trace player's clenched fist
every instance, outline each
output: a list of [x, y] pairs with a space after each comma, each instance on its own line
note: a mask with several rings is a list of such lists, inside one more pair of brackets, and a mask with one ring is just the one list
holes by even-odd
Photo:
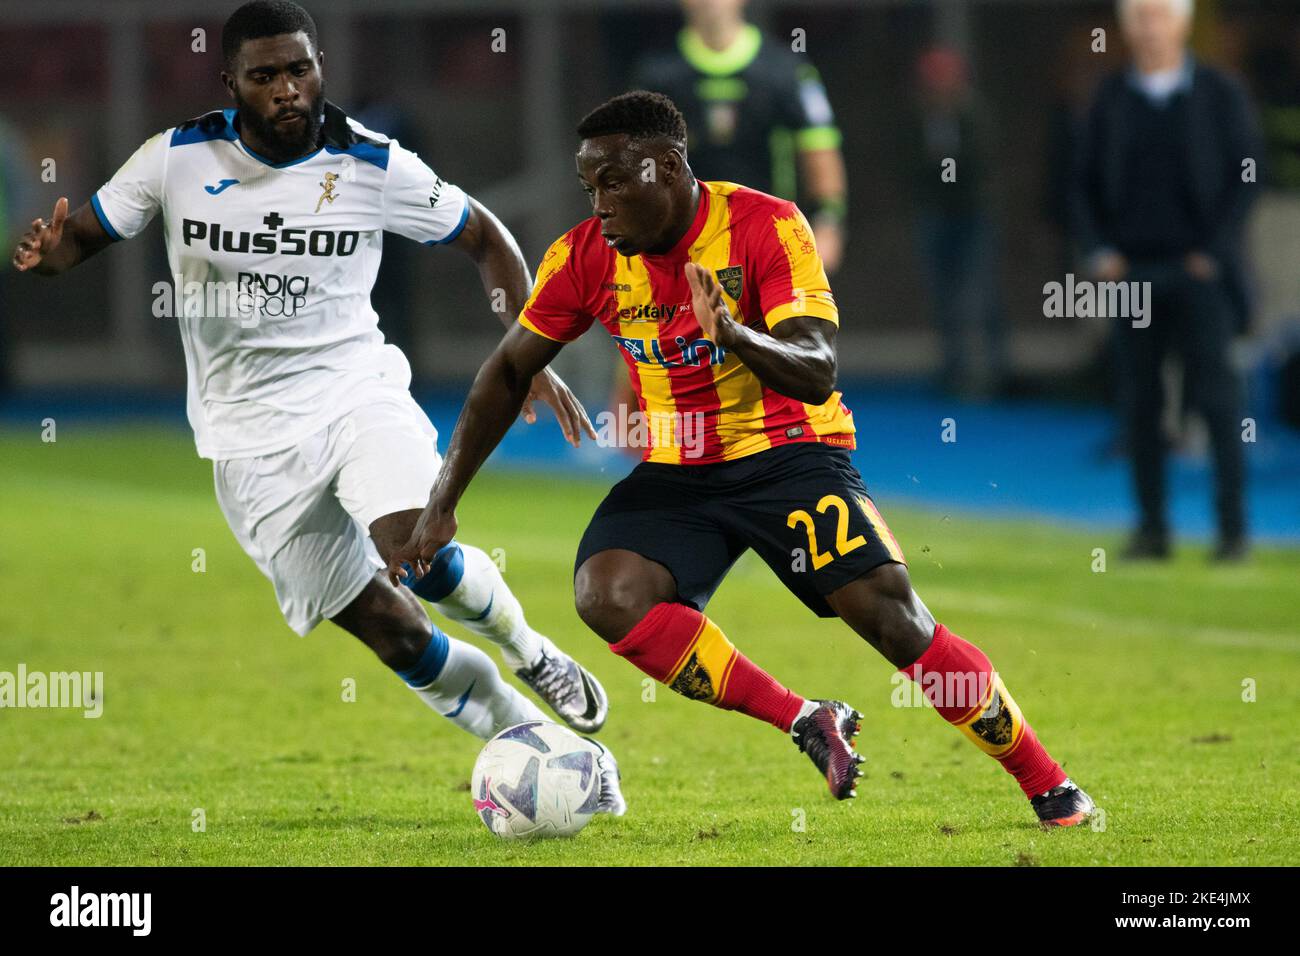
[[736, 338], [736, 324], [723, 298], [721, 289], [710, 271], [692, 262], [685, 265], [687, 279], [691, 289], [693, 311], [705, 334], [710, 340], [724, 347], [732, 347]]
[[389, 556], [387, 573], [394, 586], [400, 586], [405, 575], [404, 563], [409, 566], [412, 580], [421, 577], [429, 571], [433, 557], [455, 537], [458, 525], [454, 510], [445, 510], [431, 500], [421, 514], [409, 540]]

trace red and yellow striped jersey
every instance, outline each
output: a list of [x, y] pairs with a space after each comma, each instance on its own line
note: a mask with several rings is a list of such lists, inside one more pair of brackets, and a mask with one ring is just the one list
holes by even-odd
[[838, 323], [838, 313], [807, 220], [793, 203], [729, 182], [701, 182], [700, 204], [691, 228], [673, 249], [662, 255], [621, 256], [600, 237], [600, 221], [592, 216], [552, 244], [541, 263], [535, 285], [518, 321], [535, 333], [560, 342], [576, 340], [597, 318], [613, 337], [627, 365], [648, 436], [644, 460], [678, 464], [706, 464], [736, 459], [790, 442], [822, 442], [850, 449], [855, 447], [853, 418], [837, 390], [821, 405], [809, 405], [771, 390], [736, 356], [707, 338], [693, 313], [685, 265], [690, 260], [714, 272], [733, 317], [753, 329], [767, 332], [790, 316], [809, 315]]

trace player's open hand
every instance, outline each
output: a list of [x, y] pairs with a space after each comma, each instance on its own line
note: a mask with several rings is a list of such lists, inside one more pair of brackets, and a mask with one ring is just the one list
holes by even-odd
[[400, 586], [406, 573], [405, 564], [409, 567], [412, 579], [421, 577], [429, 571], [434, 556], [454, 538], [459, 525], [453, 509], [444, 509], [432, 499], [422, 512], [408, 541], [390, 554], [388, 559], [387, 574], [393, 586]]
[[68, 199], [62, 196], [56, 203], [51, 220], [37, 219], [32, 222], [29, 230], [20, 238], [11, 261], [15, 268], [21, 271], [27, 271], [40, 263], [45, 256], [59, 245], [63, 234], [64, 224], [68, 214]]
[[560, 377], [549, 369], [545, 369], [533, 379], [531, 389], [522, 407], [522, 415], [528, 424], [534, 424], [538, 418], [532, 404], [534, 400], [542, 401], [553, 410], [566, 440], [575, 447], [579, 445], [584, 432], [593, 440], [597, 440], [597, 434], [584, 408]]
[[714, 342], [724, 347], [732, 347], [736, 338], [736, 324], [723, 297], [721, 288], [710, 271], [694, 263], [688, 262], [685, 267], [687, 279], [691, 289], [693, 311], [705, 335]]

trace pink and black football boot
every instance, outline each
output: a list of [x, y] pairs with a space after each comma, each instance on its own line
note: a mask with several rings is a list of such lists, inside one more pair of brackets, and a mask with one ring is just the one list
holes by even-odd
[[792, 738], [802, 752], [806, 753], [824, 776], [832, 795], [838, 800], [848, 799], [856, 796], [856, 780], [863, 775], [858, 766], [865, 758], [854, 749], [854, 738], [861, 731], [860, 714], [848, 704], [839, 701], [819, 700], [806, 702], [791, 728]]

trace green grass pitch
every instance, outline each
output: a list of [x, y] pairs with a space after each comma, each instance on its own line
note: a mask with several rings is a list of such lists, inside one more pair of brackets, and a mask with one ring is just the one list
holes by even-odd
[[[604, 489], [601, 483], [486, 472], [459, 512], [463, 539], [505, 554], [507, 579], [537, 626], [586, 663], [611, 692], [611, 719], [601, 736], [619, 755], [631, 812], [621, 820], [598, 818], [574, 840], [511, 845], [491, 838], [472, 811], [467, 782], [478, 744], [432, 713], [357, 641], [327, 623], [301, 641], [281, 621], [269, 584], [237, 547], [213, 499], [210, 467], [178, 431], [60, 424], [57, 443], [41, 443], [38, 430], [0, 433], [0, 671], [103, 671], [103, 717], [86, 720], [78, 710], [0, 710], [0, 864], [328, 864], [847, 865], [1294, 864], [1299, 857], [1300, 700], [1300, 551], [1260, 549], [1245, 567], [1210, 568], [1203, 547], [1185, 547], [1170, 566], [1122, 564], [1115, 534], [879, 504], [910, 557], [915, 587], [938, 618], [988, 652], [1047, 747], [1105, 811], [1105, 827], [1042, 833], [1013, 780], [928, 709], [892, 706], [891, 668], [842, 624], [812, 618], [751, 554], [736, 567], [708, 611], [740, 648], [801, 694], [846, 698], [866, 714], [860, 747], [869, 758], [857, 801], [836, 804], [806, 758], [772, 728], [676, 697], [660, 686], [651, 701], [638, 671], [613, 656], [575, 617], [570, 582], [575, 544]], [[1105, 574], [1091, 570], [1097, 547], [1113, 552]], [[192, 571], [196, 548], [205, 549], [206, 571]], [[342, 700], [347, 678], [355, 680], [356, 702]], [[204, 813], [207, 829], [194, 831], [195, 809]]]

